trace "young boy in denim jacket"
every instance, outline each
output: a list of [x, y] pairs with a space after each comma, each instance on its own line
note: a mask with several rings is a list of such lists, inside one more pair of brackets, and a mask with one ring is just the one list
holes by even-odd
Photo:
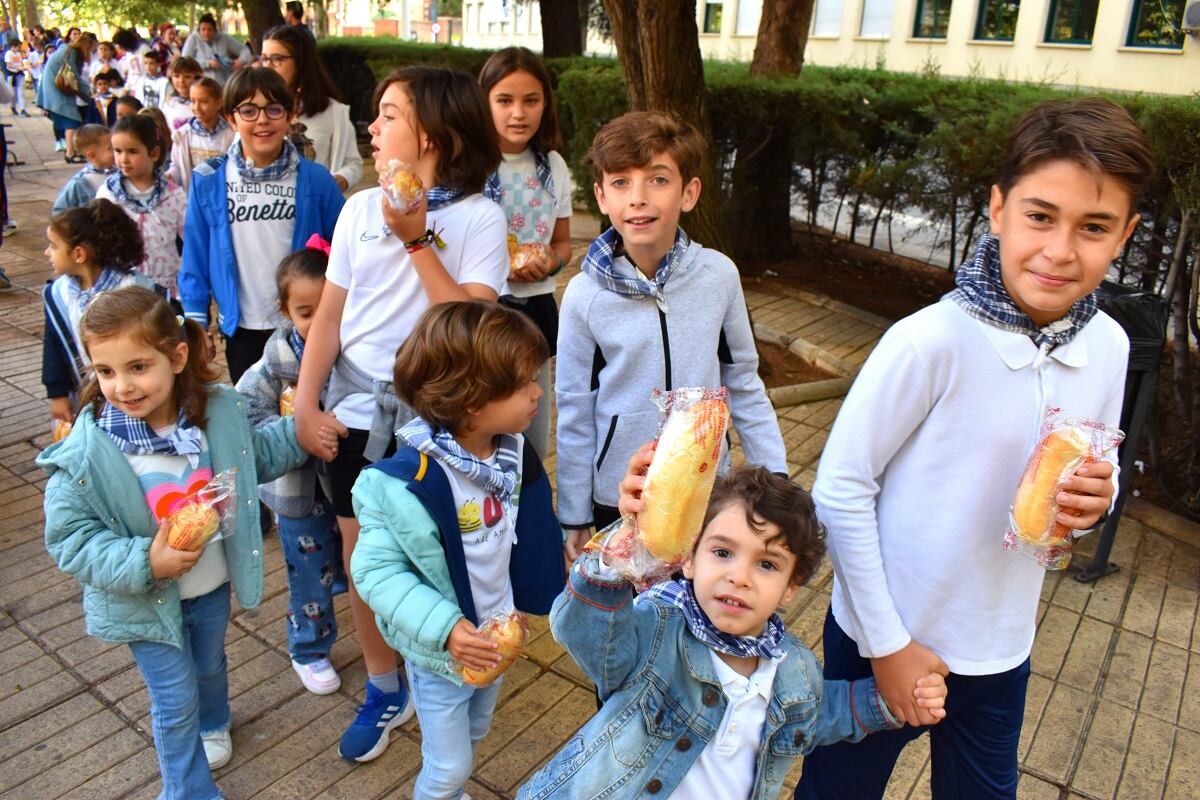
[[[572, 568], [568, 588], [553, 605], [551, 631], [596, 685], [604, 706], [557, 755], [518, 792], [521, 799], [659, 796], [667, 798], [716, 800], [777, 797], [792, 761], [816, 746], [901, 726], [876, 692], [874, 681], [822, 681], [816, 656], [785, 630], [776, 609], [787, 604], [817, 567], [824, 552], [823, 532], [808, 494], [787, 479], [763, 468], [743, 466], [716, 480], [701, 534], [683, 571], [686, 580], [662, 582], [634, 599], [631, 586], [593, 554], [585, 554]], [[933, 715], [941, 716], [946, 692], [941, 674], [929, 673], [911, 689], [916, 702]], [[634, 455], [620, 494], [621, 511], [637, 511], [640, 501], [632, 496], [651, 451], [647, 446]]]
[[[947, 721], [930, 731], [932, 797], [942, 800], [1011, 800], [1018, 792], [1018, 752], [1044, 568], [1022, 554], [1001, 549], [1013, 498], [1048, 407], [1115, 426], [1120, 422], [1129, 341], [1119, 324], [1098, 310], [1094, 292], [1137, 224], [1136, 200], [1154, 171], [1145, 135], [1125, 110], [1099, 97], [1040, 104], [1020, 120], [1006, 147], [990, 205], [991, 232], [957, 274], [957, 290], [892, 326], [872, 352], [840, 410], [822, 457], [813, 492], [822, 521], [828, 526], [835, 580], [823, 638], [826, 678], [876, 678], [880, 693], [914, 726], [928, 723], [903, 695], [907, 682], [933, 668], [949, 668]], [[898, 755], [924, 728], [914, 727], [861, 742], [820, 748], [807, 758], [796, 796], [799, 800], [882, 798]], [[1082, 464], [1056, 498], [1063, 510], [1055, 520], [1077, 532], [1091, 528], [1109, 507], [1114, 491], [1112, 462]]]
[[[397, 354], [394, 377], [397, 394], [419, 415], [399, 430], [405, 444], [395, 455], [364, 467], [352, 489], [354, 511], [362, 527], [350, 561], [352, 579], [364, 602], [374, 611], [380, 634], [404, 659], [412, 701], [389, 720], [377, 748], [383, 752], [389, 730], [409, 718], [415, 705], [422, 733], [422, 766], [413, 789], [413, 799], [459, 798], [471, 772], [474, 745], [486, 736], [503, 677], [484, 687], [468, 686], [452, 662], [482, 670], [498, 664], [497, 645], [476, 632], [486, 618], [516, 610], [544, 616], [565, 583], [560, 528], [552, 511], [550, 484], [533, 447], [526, 447], [523, 434], [534, 417], [541, 391], [536, 379], [548, 349], [543, 336], [526, 316], [495, 303], [476, 300], [438, 304], [426, 310]], [[381, 690], [368, 682], [368, 702]]]

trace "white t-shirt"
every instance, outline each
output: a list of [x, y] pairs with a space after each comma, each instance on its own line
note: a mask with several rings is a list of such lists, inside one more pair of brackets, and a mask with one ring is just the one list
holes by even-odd
[[725, 663], [715, 652], [710, 650], [710, 657], [718, 680], [727, 699], [727, 705], [719, 728], [668, 800], [745, 800], [751, 796], [755, 778], [757, 759], [778, 662], [760, 657], [758, 668], [748, 677], [742, 676]]
[[160, 107], [167, 121], [169, 128], [174, 132], [184, 126], [193, 115], [190, 100], [174, 92], [170, 92], [164, 97]]
[[238, 266], [238, 283], [239, 327], [256, 330], [268, 330], [276, 327], [279, 320], [275, 270], [280, 261], [291, 252], [296, 213], [297, 172], [293, 172], [282, 181], [246, 181], [242, 179], [232, 156], [226, 164], [227, 211], [234, 251]]
[[[500, 205], [504, 212], [510, 237], [515, 237], [516, 245], [540, 242], [549, 245], [557, 220], [570, 217], [572, 213], [571, 200], [573, 189], [569, 170], [563, 158], [555, 151], [550, 152], [548, 158], [554, 191], [553, 197], [538, 180], [534, 153], [528, 149], [520, 154], [503, 154], [498, 173], [502, 195]], [[507, 282], [501, 293], [518, 297], [528, 297], [555, 292], [555, 277], [549, 276], [535, 283]]]
[[[327, 280], [348, 291], [340, 325], [341, 356], [374, 379], [391, 382], [396, 351], [407, 338], [420, 315], [429, 307], [429, 300], [402, 242], [385, 227], [381, 207], [382, 189], [376, 188], [353, 194], [341, 212], [332, 241]], [[428, 227], [438, 231], [447, 247], [435, 250], [445, 270], [459, 284], [481, 284], [499, 292], [508, 272], [508, 257], [503, 214], [497, 205], [478, 193], [428, 213]], [[332, 409], [342, 423], [357, 429], [369, 429], [374, 412], [374, 397], [368, 393], [352, 394]]]
[[142, 102], [143, 106], [147, 108], [161, 108], [170, 87], [168, 77], [161, 75], [151, 77], [146, 73], [137, 78], [130, 92], [135, 98]]
[[[464, 557], [477, 616], [480, 621], [494, 614], [509, 612], [515, 607], [509, 571], [517, 516], [517, 502], [513, 503], [511, 518], [505, 515], [502, 503], [460, 472], [450, 467], [443, 467], [451, 487], [463, 543]], [[494, 452], [485, 462], [495, 467], [498, 462]]]

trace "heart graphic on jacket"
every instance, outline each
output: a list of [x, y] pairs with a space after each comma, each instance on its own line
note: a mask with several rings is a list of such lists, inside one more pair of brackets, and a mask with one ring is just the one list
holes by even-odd
[[179, 483], [165, 482], [156, 485], [146, 493], [146, 499], [156, 522], [160, 521], [185, 502], [187, 498], [202, 488], [214, 477], [211, 467], [203, 467], [192, 472], [186, 479], [186, 483], [183, 487]]

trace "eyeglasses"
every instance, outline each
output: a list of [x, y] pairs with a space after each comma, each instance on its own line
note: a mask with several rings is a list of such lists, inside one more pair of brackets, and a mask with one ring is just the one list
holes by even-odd
[[295, 57], [288, 55], [263, 55], [259, 57], [263, 65], [273, 67], [282, 65], [285, 61], [293, 59]]
[[234, 111], [240, 119], [246, 122], [254, 122], [258, 120], [261, 113], [265, 112], [266, 116], [268, 120], [279, 120], [284, 118], [287, 113], [287, 109], [284, 105], [277, 103], [273, 103], [262, 106], [251, 103], [246, 103], [236, 107]]

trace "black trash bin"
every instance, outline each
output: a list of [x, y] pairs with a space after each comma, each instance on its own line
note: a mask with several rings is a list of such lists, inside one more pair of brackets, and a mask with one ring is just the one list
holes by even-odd
[[1108, 561], [1133, 476], [1148, 413], [1154, 399], [1166, 336], [1169, 308], [1166, 300], [1159, 295], [1105, 281], [1097, 290], [1101, 309], [1121, 325], [1131, 342], [1120, 427], [1127, 435], [1119, 450], [1120, 475], [1116, 502], [1103, 527], [1095, 556], [1087, 566], [1072, 566], [1075, 578], [1081, 582], [1089, 582], [1116, 571], [1118, 567]]

